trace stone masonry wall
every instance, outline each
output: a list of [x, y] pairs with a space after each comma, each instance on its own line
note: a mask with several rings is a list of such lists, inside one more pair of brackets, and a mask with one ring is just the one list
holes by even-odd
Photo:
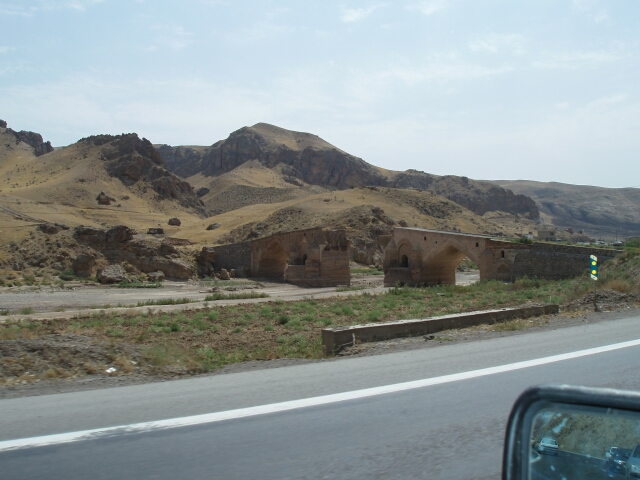
[[214, 268], [218, 271], [224, 268], [228, 270], [232, 269], [236, 269], [237, 274], [242, 274], [242, 272], [249, 273], [251, 264], [251, 242], [249, 241], [239, 243], [217, 246], [213, 247], [215, 254], [215, 259]]
[[515, 257], [511, 270], [511, 281], [526, 276], [555, 280], [576, 277], [585, 273], [589, 268], [589, 258], [591, 254], [596, 254], [600, 263], [615, 256], [617, 252], [604, 249], [593, 249], [560, 245], [534, 244], [529, 250], [516, 250]]

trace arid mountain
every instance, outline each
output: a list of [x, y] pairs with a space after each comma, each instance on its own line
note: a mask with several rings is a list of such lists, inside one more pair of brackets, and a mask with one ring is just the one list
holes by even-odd
[[521, 180], [515, 181], [503, 181], [492, 182], [500, 186], [530, 197], [534, 199], [543, 217], [548, 223], [552, 223], [561, 229], [570, 228], [574, 230], [584, 230], [589, 236], [607, 239], [621, 238], [640, 234], [640, 188], [623, 188], [619, 189], [567, 184], [552, 182], [547, 183]]
[[[513, 195], [500, 188], [460, 177], [437, 177], [419, 172], [386, 172], [347, 154], [312, 135], [293, 133], [263, 125], [248, 136], [265, 156], [251, 159], [249, 154], [235, 167], [230, 163], [212, 174], [200, 171], [183, 180], [168, 170], [159, 152], [149, 141], [134, 134], [90, 136], [66, 147], [50, 150], [39, 134], [18, 132], [0, 126], [0, 244], [16, 246], [11, 250], [0, 250], [0, 274], [15, 275], [14, 271], [27, 271], [34, 262], [51, 272], [68, 267], [75, 257], [96, 255], [101, 262], [120, 261], [125, 253], [102, 249], [99, 253], [86, 251], [87, 246], [69, 233], [80, 228], [104, 231], [119, 225], [130, 227], [134, 249], [125, 249], [127, 254], [147, 250], [136, 247], [149, 241], [160, 246], [162, 239], [176, 241], [182, 247], [171, 255], [188, 258], [205, 245], [235, 242], [313, 226], [345, 228], [352, 243], [354, 258], [365, 263], [379, 263], [381, 252], [378, 236], [390, 233], [394, 225], [409, 226], [495, 235], [512, 235], [525, 225], [534, 225], [530, 215], [500, 213], [500, 226], [486, 215], [480, 216], [460, 204], [475, 195]], [[203, 152], [227, 152], [221, 142], [212, 147], [162, 147], [163, 154], [174, 153], [167, 161], [175, 166], [186, 158], [196, 158], [205, 166]], [[37, 244], [38, 232], [58, 231], [67, 239], [58, 246], [45, 234], [45, 246], [22, 252], [19, 246], [26, 242]], [[382, 185], [350, 186], [362, 176]], [[458, 202], [449, 200], [433, 190], [459, 195]], [[335, 169], [326, 176], [324, 164], [331, 161]], [[273, 161], [274, 153], [292, 162]], [[130, 258], [126, 262], [135, 266], [138, 259]], [[238, 134], [240, 143], [246, 140], [245, 135]], [[180, 221], [168, 223], [171, 217], [178, 217]], [[56, 253], [56, 247], [68, 253]]]
[[[15, 144], [19, 145], [21, 142], [32, 147], [35, 155], [39, 156], [53, 151], [53, 147], [49, 141], [45, 142], [40, 134], [28, 131], [23, 131], [17, 132], [8, 127], [6, 121], [0, 119], [0, 128], [5, 129], [5, 133], [12, 134], [15, 138]], [[3, 145], [8, 149], [12, 149], [11, 143]]]
[[[67, 205], [71, 207], [92, 208], [114, 204], [127, 210], [135, 205], [146, 209], [153, 208], [164, 201], [173, 206], [167, 210], [181, 209], [205, 216], [205, 207], [192, 190], [192, 186], [169, 171], [164, 164], [160, 155], [146, 139], [140, 139], [136, 134], [110, 135], [101, 135], [85, 138], [70, 146], [49, 151], [39, 156], [39, 147], [42, 139], [39, 134], [22, 135], [26, 140], [13, 141], [17, 138], [12, 129], [0, 128], [0, 172], [2, 180], [1, 191], [6, 195], [47, 204]], [[40, 143], [28, 142], [34, 138], [39, 139]]]
[[[217, 142], [210, 147], [171, 147], [167, 145], [158, 146], [158, 150], [171, 170], [194, 184], [193, 177], [200, 176], [197, 188], [215, 189], [215, 177], [229, 173], [248, 162], [257, 161], [261, 166], [276, 171], [284, 181], [295, 186], [313, 185], [331, 190], [367, 186], [376, 186], [398, 188], [413, 188], [438, 193], [480, 215], [490, 211], [502, 210], [508, 213], [525, 215], [529, 218], [537, 218], [539, 214], [534, 202], [530, 199], [486, 182], [482, 182], [454, 176], [441, 177], [413, 170], [405, 172], [388, 171], [369, 164], [363, 160], [345, 152], [312, 134], [286, 130], [269, 124], [260, 123], [250, 127], [244, 127], [234, 132], [225, 140]], [[205, 199], [205, 204], [214, 211], [224, 211], [223, 207]], [[210, 187], [204, 179], [209, 179]]]

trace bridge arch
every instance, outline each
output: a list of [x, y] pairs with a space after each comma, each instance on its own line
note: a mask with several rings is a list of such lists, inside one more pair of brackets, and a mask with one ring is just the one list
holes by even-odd
[[408, 241], [405, 240], [399, 244], [398, 251], [398, 267], [405, 268], [409, 268], [414, 261], [412, 253], [413, 249], [412, 244]]
[[426, 285], [450, 284], [455, 286], [456, 280], [456, 270], [461, 261], [466, 257], [470, 258], [480, 269], [480, 278], [485, 278], [485, 273], [483, 270], [483, 263], [479, 256], [480, 252], [474, 252], [472, 248], [452, 238], [446, 240], [440, 245], [429, 253], [423, 263], [423, 278]]
[[258, 277], [276, 278], [283, 279], [288, 265], [288, 260], [289, 256], [281, 241], [274, 239], [261, 254], [257, 274]]

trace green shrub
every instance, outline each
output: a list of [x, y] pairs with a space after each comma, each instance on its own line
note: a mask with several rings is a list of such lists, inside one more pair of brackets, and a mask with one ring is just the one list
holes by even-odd
[[58, 276], [61, 280], [68, 281], [74, 280], [78, 278], [77, 277], [75, 273], [72, 269], [68, 269], [61, 271]]

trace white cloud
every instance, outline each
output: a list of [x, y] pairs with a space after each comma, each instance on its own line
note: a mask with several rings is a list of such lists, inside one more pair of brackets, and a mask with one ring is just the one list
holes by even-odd
[[366, 8], [344, 9], [340, 17], [341, 21], [347, 23], [356, 22], [362, 20], [368, 16], [374, 11], [383, 5], [374, 5]]
[[542, 54], [540, 58], [532, 63], [532, 66], [536, 68], [575, 68], [596, 66], [601, 64], [615, 62], [623, 57], [618, 53], [610, 51], [600, 51], [584, 52], [576, 51], [572, 52], [548, 53]]
[[440, 82], [455, 80], [484, 77], [508, 73], [516, 69], [509, 65], [504, 65], [496, 67], [486, 67], [481, 65], [459, 61], [443, 61], [438, 60], [427, 62], [423, 67], [392, 67], [378, 74], [383, 78], [388, 78], [402, 81], [410, 85], [421, 82], [432, 80]]
[[9, 52], [17, 50], [14, 48], [16, 47], [4, 46], [0, 46], [0, 54], [8, 53]]
[[524, 44], [524, 36], [517, 34], [490, 34], [475, 39], [469, 42], [469, 47], [472, 51], [492, 54], [496, 54], [503, 51], [507, 51], [515, 55], [521, 55], [525, 53]]
[[611, 110], [613, 108], [619, 105], [624, 103], [629, 97], [625, 94], [615, 94], [602, 97], [590, 102], [585, 105], [585, 110], [602, 112], [603, 111]]
[[430, 15], [446, 7], [448, 3], [448, 0], [429, 0], [410, 4], [405, 7], [407, 10], [420, 12], [425, 15]]

